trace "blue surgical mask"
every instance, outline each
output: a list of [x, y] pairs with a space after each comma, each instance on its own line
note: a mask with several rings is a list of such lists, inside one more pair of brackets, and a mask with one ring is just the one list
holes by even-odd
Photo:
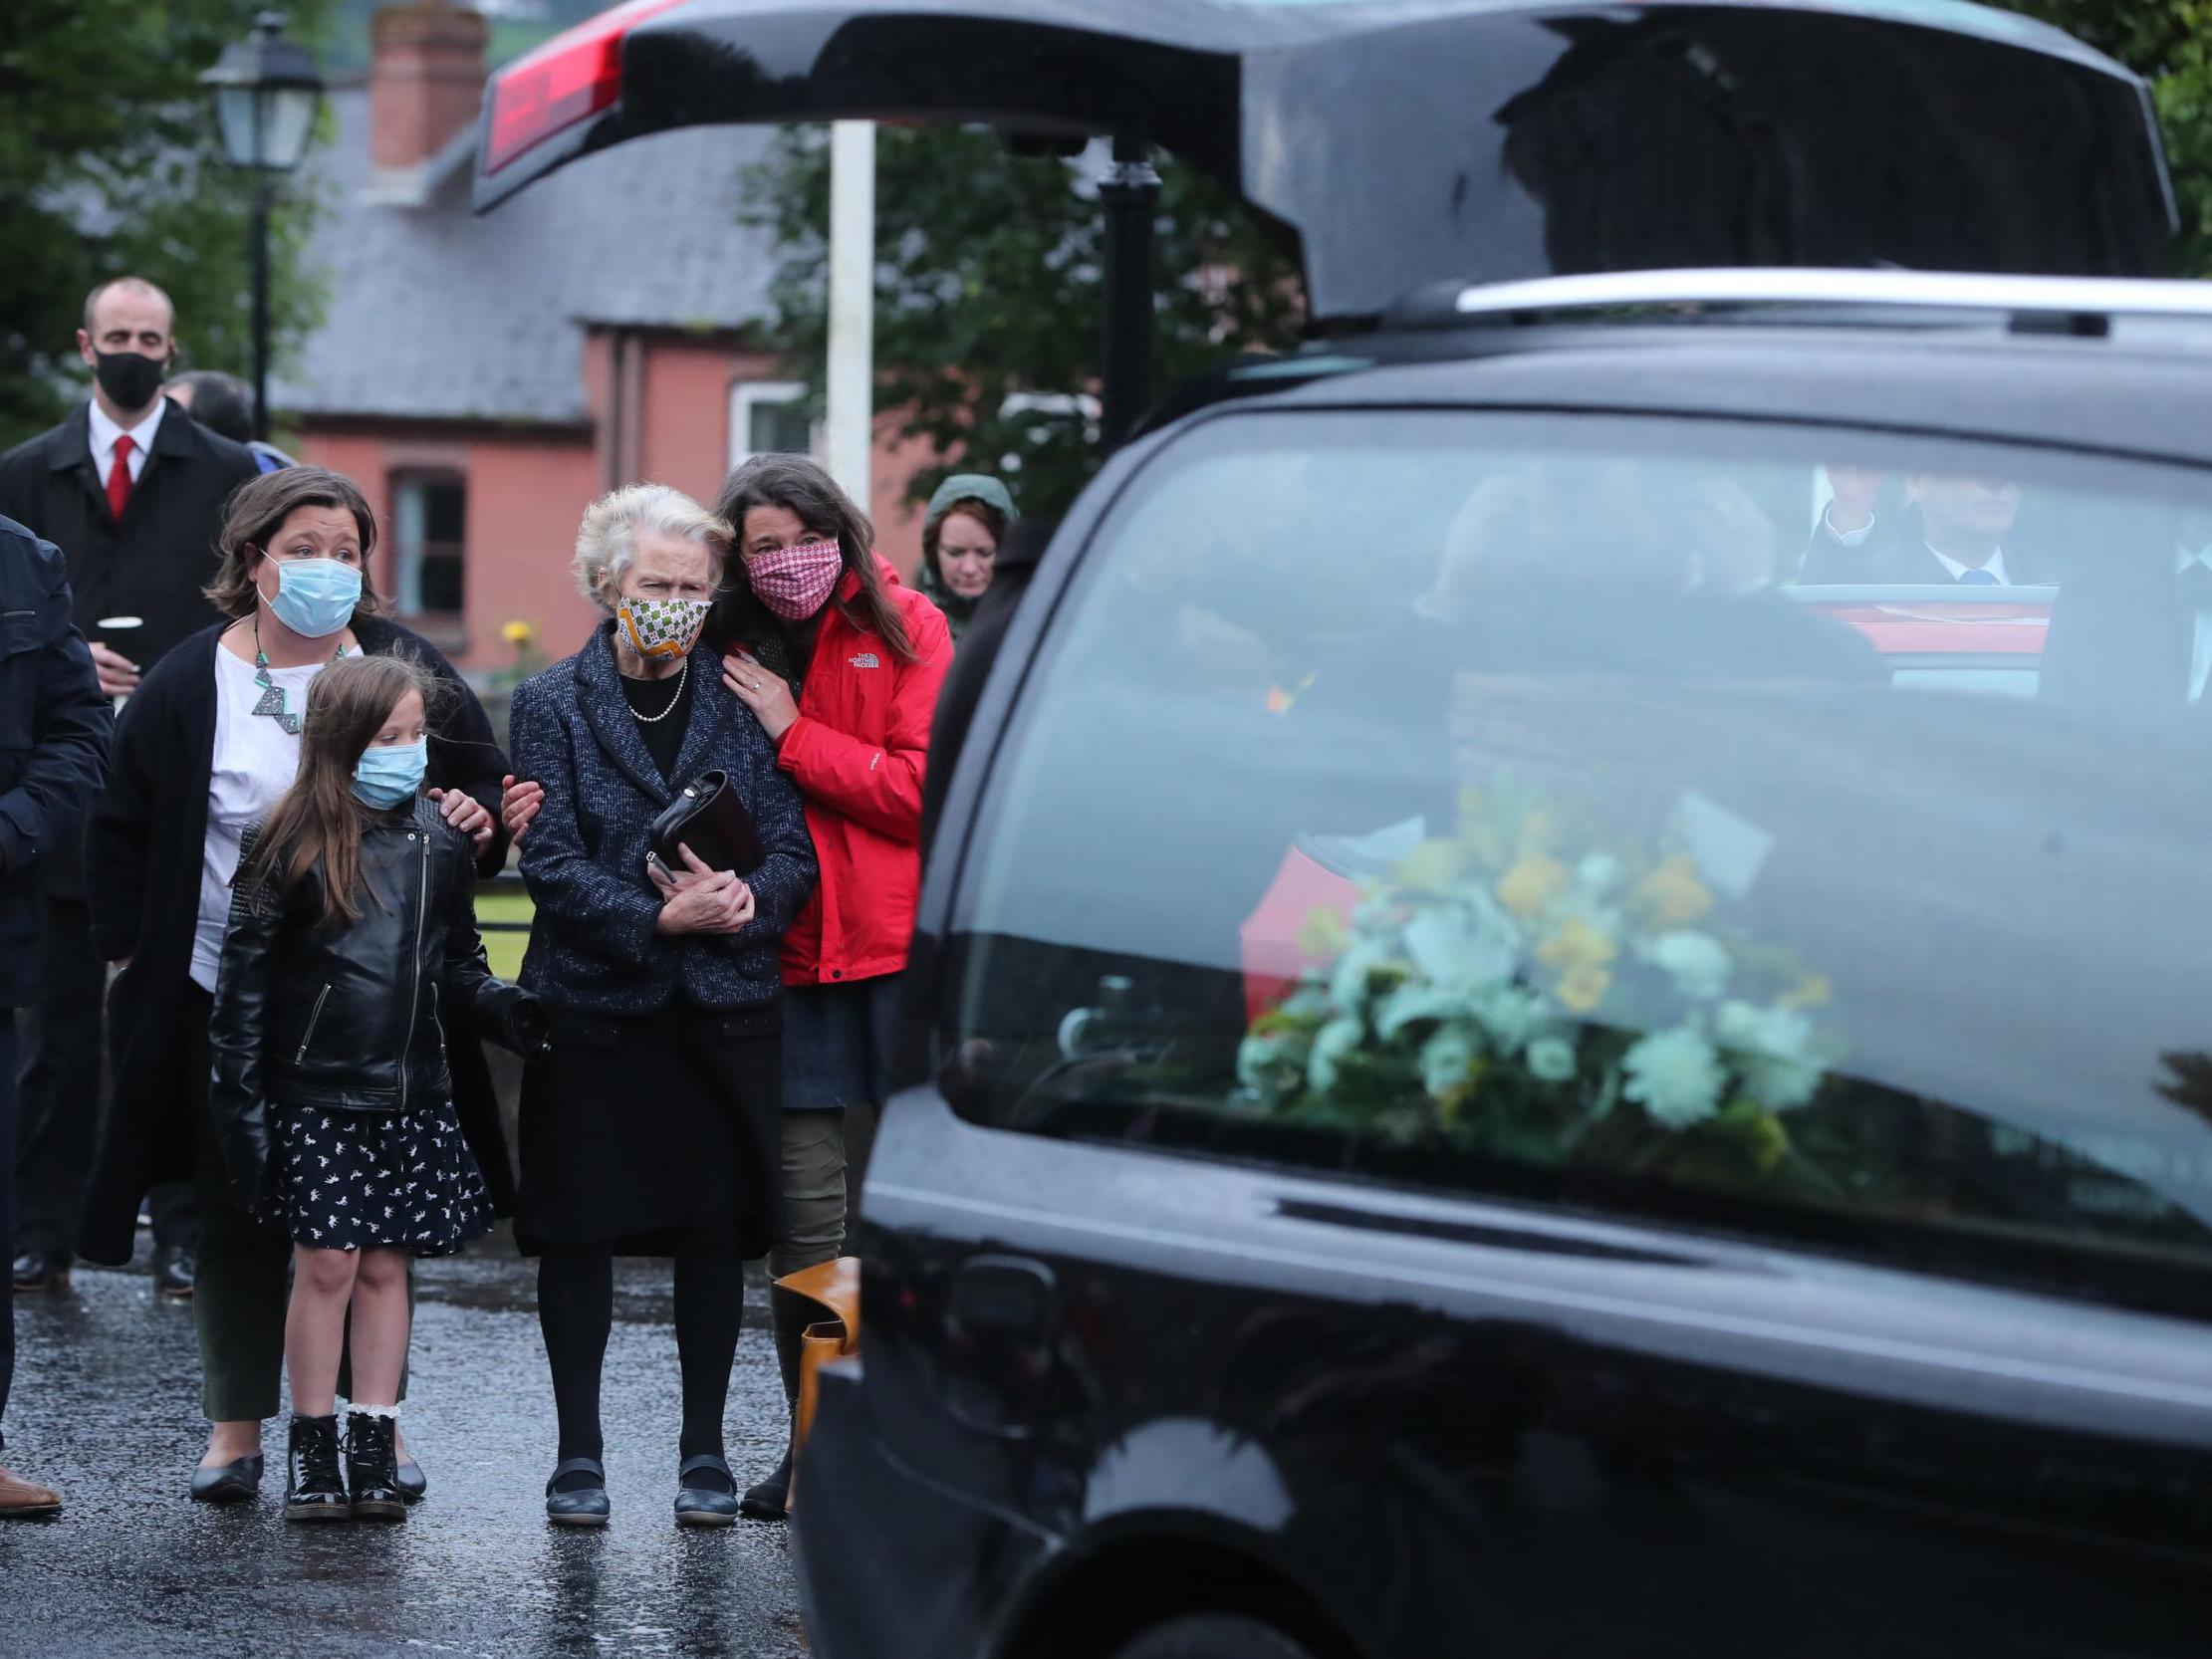
[[354, 771], [353, 791], [366, 805], [382, 810], [394, 809], [417, 795], [426, 775], [426, 741], [419, 740], [412, 744], [366, 748]]
[[307, 637], [323, 638], [343, 630], [351, 620], [364, 589], [360, 570], [337, 560], [317, 558], [276, 561], [280, 588], [269, 605], [277, 618], [294, 631]]

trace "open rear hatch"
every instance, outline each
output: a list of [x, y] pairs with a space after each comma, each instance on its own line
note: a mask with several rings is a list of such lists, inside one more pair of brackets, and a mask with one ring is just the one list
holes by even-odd
[[1369, 319], [1416, 285], [1640, 268], [1727, 265], [1899, 266], [2017, 273], [2142, 275], [2163, 271], [2176, 220], [2162, 151], [2143, 83], [2059, 31], [1955, 0], [1663, 0], [1607, 4], [1499, 0], [633, 0], [554, 40], [494, 76], [474, 185], [480, 211], [583, 153], [641, 134], [690, 124], [860, 118], [988, 123], [1013, 132], [1140, 138], [1215, 176], [1298, 237], [1314, 318], [1339, 324]]

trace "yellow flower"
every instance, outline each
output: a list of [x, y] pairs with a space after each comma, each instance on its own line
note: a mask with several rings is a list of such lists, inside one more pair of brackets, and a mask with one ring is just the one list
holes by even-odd
[[1453, 840], [1432, 838], [1423, 841], [1398, 862], [1395, 872], [1400, 883], [1406, 888], [1419, 891], [1442, 891], [1449, 887], [1461, 870], [1463, 855], [1461, 847]]
[[501, 627], [501, 638], [511, 645], [521, 646], [529, 643], [535, 636], [535, 628], [528, 620], [510, 620]]
[[1672, 855], [1635, 887], [1630, 900], [1655, 928], [1676, 928], [1699, 920], [1713, 905], [1713, 893], [1699, 877], [1693, 862], [1686, 854]]
[[1557, 933], [1537, 948], [1536, 956], [1543, 964], [1566, 972], [1581, 968], [1601, 969], [1617, 955], [1617, 947], [1611, 939], [1579, 916], [1568, 920]]
[[1587, 1014], [1595, 1010], [1609, 987], [1610, 975], [1604, 967], [1583, 964], [1569, 969], [1562, 977], [1556, 989], [1562, 1004], [1575, 1014]]
[[1522, 856], [1498, 881], [1495, 891], [1500, 902], [1515, 915], [1525, 918], [1536, 916], [1570, 884], [1573, 875], [1566, 865], [1550, 857], [1538, 854]]
[[1297, 945], [1307, 956], [1326, 960], [1336, 958], [1351, 943], [1351, 933], [1342, 916], [1327, 907], [1313, 910], [1297, 936]]
[[1788, 1009], [1802, 1009], [1826, 1005], [1832, 999], [1832, 986], [1824, 976], [1808, 972], [1800, 980], [1797, 986], [1779, 1000], [1779, 1006]]

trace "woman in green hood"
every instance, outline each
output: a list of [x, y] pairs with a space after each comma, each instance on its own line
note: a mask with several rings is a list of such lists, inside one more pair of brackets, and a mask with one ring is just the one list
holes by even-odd
[[933, 495], [925, 512], [919, 587], [943, 611], [956, 642], [991, 583], [998, 547], [1017, 515], [1009, 490], [995, 478], [979, 474], [959, 474], [949, 477]]

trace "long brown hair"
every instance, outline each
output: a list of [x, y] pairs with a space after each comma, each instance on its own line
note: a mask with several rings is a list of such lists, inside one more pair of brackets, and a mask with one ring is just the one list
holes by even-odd
[[[739, 565], [743, 560], [746, 512], [755, 507], [780, 507], [792, 512], [809, 531], [833, 535], [840, 546], [844, 569], [860, 578], [860, 590], [849, 600], [834, 593], [830, 602], [856, 628], [874, 632], [904, 662], [919, 660], [897, 607], [888, 594], [874, 556], [874, 530], [869, 520], [820, 465], [802, 454], [770, 453], [756, 456], [733, 471], [717, 496], [712, 513], [735, 529]], [[742, 639], [767, 611], [744, 581], [732, 581], [726, 592], [727, 616], [717, 615], [717, 632], [727, 639]]]
[[293, 512], [303, 507], [318, 507], [349, 512], [356, 523], [362, 559], [362, 592], [354, 614], [378, 615], [386, 608], [371, 580], [371, 557], [377, 541], [375, 518], [362, 489], [348, 476], [319, 466], [289, 466], [242, 482], [227, 499], [218, 539], [220, 561], [214, 579], [202, 592], [221, 614], [237, 619], [253, 612], [258, 596], [253, 580], [253, 567]]
[[372, 811], [353, 793], [356, 764], [409, 690], [422, 696], [427, 726], [437, 688], [431, 673], [409, 655], [351, 656], [323, 670], [311, 684], [295, 781], [264, 820], [255, 851], [235, 880], [252, 885], [271, 879], [281, 890], [296, 884], [320, 861], [324, 869], [325, 901], [321, 922], [330, 925], [359, 921], [362, 911], [361, 851], [364, 824]]

